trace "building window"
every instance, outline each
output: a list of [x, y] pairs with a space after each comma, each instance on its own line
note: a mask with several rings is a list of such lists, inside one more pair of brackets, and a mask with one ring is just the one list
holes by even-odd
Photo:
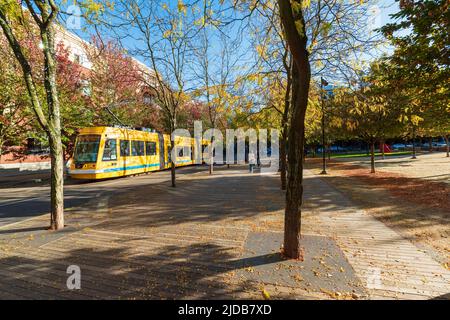
[[154, 103], [154, 99], [152, 95], [148, 94], [144, 94], [143, 99], [143, 103], [149, 105]]
[[87, 80], [84, 79], [80, 81], [80, 84], [81, 92], [84, 96], [88, 96], [87, 97], [91, 95], [91, 91], [90, 82]]
[[79, 64], [81, 63], [81, 56], [78, 54], [74, 54], [74, 63]]

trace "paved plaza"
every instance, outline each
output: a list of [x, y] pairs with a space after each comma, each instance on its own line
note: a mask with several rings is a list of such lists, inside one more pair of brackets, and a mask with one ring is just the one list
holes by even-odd
[[[450, 292], [450, 272], [431, 254], [371, 215], [312, 170], [305, 172], [305, 201], [302, 227], [305, 262], [285, 260], [279, 255], [282, 243], [284, 194], [279, 188], [279, 176], [275, 174], [249, 174], [246, 167], [218, 167], [213, 176], [209, 175], [206, 167], [192, 167], [178, 170], [178, 188], [169, 187], [170, 173], [166, 171], [125, 179], [122, 187], [85, 201], [82, 206], [72, 206], [66, 213], [67, 228], [59, 232], [47, 231], [48, 213], [0, 226], [0, 298], [71, 299], [172, 299], [176, 298], [195, 299], [243, 298], [260, 299], [269, 296], [273, 299], [376, 299], [443, 298]], [[81, 290], [67, 289], [67, 268], [71, 265], [79, 266], [81, 273]]]

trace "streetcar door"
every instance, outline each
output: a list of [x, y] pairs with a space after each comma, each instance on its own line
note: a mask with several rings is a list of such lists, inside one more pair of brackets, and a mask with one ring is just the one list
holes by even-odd
[[158, 133], [159, 143], [159, 153], [160, 169], [164, 169], [165, 167], [165, 153], [164, 142], [164, 138], [162, 133]]

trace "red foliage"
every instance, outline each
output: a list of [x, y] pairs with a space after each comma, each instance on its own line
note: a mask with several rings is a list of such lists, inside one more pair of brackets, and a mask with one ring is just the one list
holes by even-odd
[[93, 71], [90, 78], [93, 86], [93, 95], [94, 103], [99, 110], [109, 105], [135, 99], [137, 94], [139, 95], [143, 85], [143, 74], [135, 61], [131, 57], [127, 56], [117, 43], [110, 41], [104, 43], [99, 37], [94, 37], [92, 40], [93, 47], [85, 46], [88, 53], [88, 57], [93, 66]]
[[187, 121], [186, 125], [188, 128], [192, 128], [194, 124], [194, 121], [199, 120], [203, 120], [208, 118], [207, 114], [208, 110], [207, 106], [203, 103], [199, 101], [191, 100], [191, 101], [187, 103], [182, 106], [181, 111], [185, 114]]
[[58, 87], [66, 93], [70, 94], [70, 99], [74, 102], [78, 100], [80, 95], [80, 88], [84, 81], [88, 79], [88, 71], [83, 67], [77, 63], [72, 62], [70, 59], [70, 50], [65, 47], [63, 43], [58, 43], [56, 49], [57, 71], [57, 75]]

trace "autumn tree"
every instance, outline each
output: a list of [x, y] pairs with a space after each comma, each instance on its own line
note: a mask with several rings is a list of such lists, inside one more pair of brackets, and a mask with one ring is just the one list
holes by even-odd
[[[248, 37], [257, 39], [254, 43], [261, 63], [257, 63], [253, 73], [260, 77], [277, 72], [283, 79], [284, 84], [288, 74], [291, 78], [290, 94], [286, 89], [289, 109], [287, 113], [288, 125], [287, 143], [290, 154], [288, 158], [285, 231], [285, 256], [296, 258], [300, 257], [300, 212], [302, 191], [302, 157], [304, 144], [305, 115], [308, 103], [311, 77], [325, 76], [327, 80], [351, 83], [360, 80], [360, 72], [369, 66], [367, 62], [375, 51], [375, 46], [379, 44], [380, 36], [371, 30], [368, 25], [372, 19], [371, 5], [374, 1], [278, 1], [265, 0], [261, 1], [238, 1], [233, 5], [238, 15], [227, 19], [217, 18], [223, 22], [218, 25], [226, 25], [232, 21], [242, 25], [246, 19], [254, 20], [254, 32]], [[292, 67], [289, 73], [282, 65], [283, 47], [288, 47]], [[263, 109], [274, 109], [268, 103], [252, 102], [251, 114], [267, 113], [257, 109], [258, 104]], [[267, 86], [267, 82], [258, 80]], [[284, 41], [287, 45], [283, 46]]]
[[280, 171], [281, 189], [286, 191], [287, 179], [287, 156], [286, 152], [288, 143], [288, 130], [291, 100], [293, 61], [286, 42], [283, 36], [282, 28], [276, 5], [263, 5], [264, 11], [263, 17], [268, 25], [264, 28], [268, 33], [257, 33], [255, 48], [260, 61], [256, 70], [260, 77], [264, 77], [264, 81], [260, 81], [264, 87], [269, 90], [266, 100], [267, 103], [265, 107], [275, 110], [279, 115], [280, 128], [281, 132], [280, 141]]
[[[84, 91], [83, 84], [86, 79], [85, 68], [78, 63], [71, 60], [70, 51], [62, 42], [55, 42], [56, 79], [58, 90], [61, 119], [61, 137], [63, 145], [64, 158], [68, 159], [71, 155], [77, 128], [88, 126], [92, 123], [92, 110], [89, 106], [87, 96]], [[48, 145], [48, 141], [42, 133], [42, 129], [37, 122], [31, 108], [25, 82], [23, 78], [21, 68], [7, 42], [6, 38], [2, 36], [0, 41], [4, 44], [1, 48], [4, 65], [2, 65], [2, 80], [8, 81], [5, 85], [5, 90], [2, 90], [4, 101], [1, 105], [4, 112], [4, 119], [1, 124], [2, 126], [1, 133], [6, 135], [10, 144], [21, 145], [27, 137], [36, 139], [44, 145]], [[19, 25], [15, 25], [16, 35], [20, 40], [32, 68], [38, 96], [40, 100], [45, 100], [44, 75], [44, 57], [39, 46], [40, 40], [37, 28], [25, 28]], [[24, 17], [29, 25], [33, 23], [30, 16], [25, 12]], [[59, 25], [57, 32], [61, 32]]]
[[147, 85], [146, 78], [154, 75], [149, 73], [148, 68], [129, 55], [120, 45], [117, 41], [112, 40], [104, 41], [100, 36], [94, 36], [89, 43], [85, 44], [84, 48], [91, 66], [85, 86], [88, 93], [91, 110], [94, 114], [93, 123], [105, 125], [113, 123], [135, 127], [150, 127], [154, 129], [161, 129], [162, 123], [160, 108], [154, 101], [154, 88]]
[[[197, 80], [193, 81], [196, 88], [194, 92], [194, 96], [204, 102], [207, 108], [208, 122], [211, 128], [216, 129], [223, 118], [223, 114], [235, 103], [234, 99], [236, 98], [232, 91], [237, 82], [236, 77], [236, 70], [241, 61], [242, 54], [239, 53], [240, 47], [240, 43], [239, 39], [232, 39], [226, 34], [228, 29], [224, 29], [219, 33], [214, 25], [207, 19], [201, 19], [197, 22], [199, 30], [199, 36], [197, 41], [193, 42], [192, 46], [195, 58], [192, 68], [192, 72]], [[212, 174], [214, 170], [215, 136], [211, 135], [211, 146], [209, 149], [209, 173]], [[205, 2], [205, 11], [212, 11], [212, 3]], [[215, 44], [214, 48], [211, 43]]]
[[76, 135], [79, 128], [91, 126], [94, 121], [94, 111], [90, 102], [89, 93], [87, 90], [88, 76], [87, 69], [78, 62], [74, 61], [70, 58], [70, 50], [62, 42], [56, 44], [57, 80], [61, 118], [61, 128], [64, 157], [67, 160], [73, 155], [73, 145], [75, 141]]
[[[197, 29], [195, 23], [198, 15], [193, 7], [187, 6], [181, 1], [174, 3], [164, 1], [118, 0], [113, 8], [105, 11], [103, 16], [95, 22], [110, 30], [118, 41], [125, 42], [132, 38], [132, 45], [128, 47], [130, 53], [142, 58], [145, 63], [155, 71], [152, 76], [144, 77], [146, 84], [154, 89], [156, 103], [160, 106], [168, 123], [170, 132], [174, 131], [178, 126], [177, 119], [181, 106], [190, 100], [189, 91], [193, 90], [188, 85], [188, 79], [187, 66], [192, 57], [191, 42], [193, 37], [197, 35]], [[171, 158], [171, 186], [176, 187], [175, 168], [175, 159]], [[174, 149], [174, 142], [172, 140], [170, 154]]]
[[278, 2], [280, 13], [285, 35], [293, 60], [292, 82], [291, 113], [288, 138], [289, 143], [288, 158], [289, 160], [285, 215], [284, 254], [288, 257], [296, 259], [302, 258], [300, 243], [301, 206], [302, 202], [303, 187], [302, 182], [303, 176], [304, 122], [308, 101], [311, 73], [311, 69], [309, 59], [309, 53], [307, 49], [307, 36], [305, 32], [305, 21], [302, 9], [302, 3], [299, 1], [283, 1], [279, 0]]
[[[63, 192], [63, 180], [64, 168], [63, 149], [61, 139], [60, 105], [56, 77], [57, 66], [56, 61], [55, 26], [59, 8], [54, 0], [48, 0], [36, 1], [26, 0], [22, 3], [28, 11], [24, 14], [22, 4], [14, 0], [1, 1], [0, 8], [0, 25], [17, 60], [21, 67], [24, 79], [33, 110], [39, 123], [48, 136], [51, 155], [51, 216], [50, 229], [57, 230], [64, 228], [64, 218], [63, 209], [64, 205]], [[42, 45], [41, 53], [44, 61], [43, 70], [38, 70], [32, 67], [29, 57], [23, 45], [18, 37], [17, 26], [26, 28], [34, 33], [37, 28]], [[44, 76], [45, 99], [39, 98], [35, 74], [41, 72]], [[22, 17], [29, 13], [32, 18], [32, 23]]]
[[[286, 197], [284, 250], [287, 257], [296, 258], [301, 258], [300, 241], [300, 226], [302, 197], [303, 189], [302, 182], [305, 117], [309, 97], [311, 74], [320, 75], [323, 70], [333, 71], [337, 79], [350, 80], [358, 75], [358, 61], [366, 50], [376, 44], [376, 39], [366, 38], [367, 32], [368, 5], [361, 2], [319, 1], [303, 1], [297, 0], [283, 1], [279, 0], [278, 4], [284, 35], [293, 59], [291, 105], [288, 140], [289, 146], [288, 163], [288, 179]], [[355, 59], [347, 59], [351, 56], [359, 57]]]
[[276, 126], [280, 131], [279, 166], [281, 187], [282, 191], [286, 189], [286, 183], [287, 157], [286, 153], [288, 141], [288, 130], [291, 100], [292, 76], [293, 61], [284, 36], [278, 8], [277, 2], [272, 0], [266, 0], [249, 3], [246, 10], [250, 16], [248, 25], [243, 26], [251, 31], [245, 31], [251, 43], [255, 56], [256, 61], [253, 66], [249, 71], [248, 80], [253, 83], [249, 92], [246, 92], [246, 96], [260, 97], [254, 99], [252, 109], [248, 116], [261, 119], [267, 116], [271, 113], [270, 118], [275, 119], [269, 124], [272, 127]]
[[[411, 103], [410, 119], [420, 119], [422, 129], [429, 135], [441, 135], [445, 137], [447, 142], [447, 156], [449, 156], [448, 143], [448, 137], [450, 133], [450, 111], [448, 103], [448, 98], [450, 94], [449, 78], [450, 78], [450, 50], [448, 46], [449, 40], [449, 2], [445, 0], [415, 1], [402, 0], [400, 4], [400, 10], [391, 17], [394, 22], [388, 24], [381, 28], [382, 32], [395, 48], [393, 54], [386, 58], [392, 67], [387, 75], [392, 79], [397, 89], [405, 90], [405, 95], [410, 99]], [[412, 126], [414, 136], [417, 129], [417, 124]]]
[[188, 128], [191, 132], [192, 135], [195, 121], [209, 122], [209, 109], [204, 102], [194, 99], [192, 99], [181, 106], [178, 115], [177, 122], [181, 128]]
[[363, 140], [368, 143], [370, 147], [371, 167], [371, 173], [375, 173], [375, 146], [377, 142], [381, 142], [388, 138], [398, 136], [402, 129], [401, 116], [401, 110], [389, 91], [385, 91], [379, 84], [375, 78], [370, 79], [368, 78], [363, 86], [357, 90], [352, 90], [348, 88], [341, 88], [336, 91], [336, 96], [333, 100], [334, 107], [339, 115], [339, 121], [332, 124], [334, 127], [341, 128], [350, 137]]
[[[315, 156], [316, 149], [318, 145], [322, 144], [322, 121], [323, 113], [321, 93], [320, 87], [314, 84], [313, 84], [310, 90], [310, 94], [309, 101], [305, 117], [305, 142], [311, 149], [313, 157]], [[328, 122], [332, 118], [331, 114], [327, 114]]]
[[[364, 57], [368, 56], [368, 52], [375, 53], [374, 47], [380, 42], [380, 36], [370, 30], [369, 24], [372, 19], [372, 8], [369, 3], [363, 5], [359, 2], [341, 2], [324, 0], [326, 1], [301, 1], [305, 24], [305, 34], [308, 39], [307, 48], [311, 65], [311, 71], [312, 77], [324, 76], [329, 80], [347, 82], [355, 81], [361, 70], [368, 66]], [[290, 77], [289, 66], [283, 53], [287, 49], [283, 28], [280, 24], [280, 15], [277, 2], [272, 0], [265, 0], [249, 3], [247, 10], [252, 16], [250, 24], [254, 31], [251, 35], [260, 62], [256, 66], [254, 73], [265, 75], [279, 74], [287, 84], [285, 93], [287, 98], [286, 113], [282, 128], [282, 132], [286, 129], [290, 103]], [[283, 172], [286, 162], [282, 160], [284, 157], [282, 148], [280, 154], [282, 189], [285, 181]], [[282, 134], [280, 145], [288, 143]], [[264, 106], [265, 109], [271, 106]]]
[[29, 101], [20, 68], [4, 36], [0, 34], [0, 56], [3, 58], [0, 62], [0, 86], [2, 89], [0, 92], [0, 158], [4, 152], [4, 148], [5, 144], [14, 145], [20, 145], [29, 135], [35, 128], [34, 124], [35, 120], [34, 116], [28, 107]]

